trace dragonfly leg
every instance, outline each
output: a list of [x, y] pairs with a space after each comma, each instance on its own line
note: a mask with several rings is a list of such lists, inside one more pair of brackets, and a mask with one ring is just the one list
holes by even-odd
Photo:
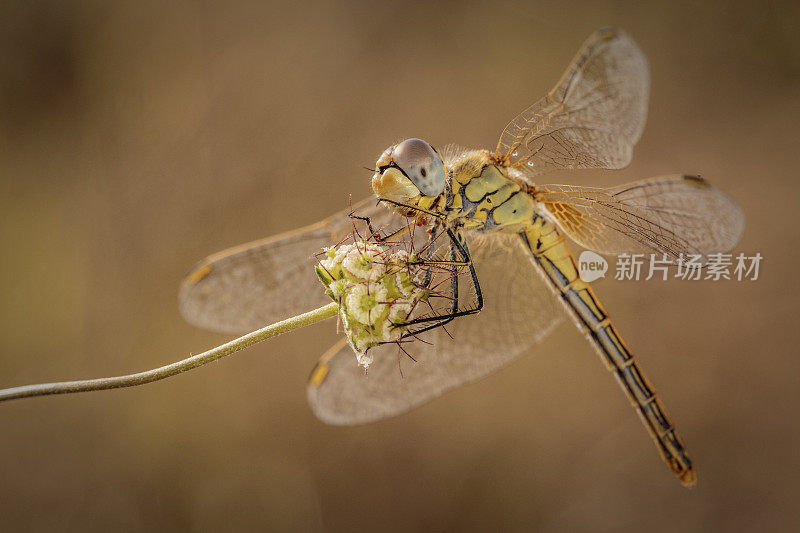
[[[410, 225], [405, 225], [389, 234], [385, 236], [381, 236], [381, 229], [375, 230], [372, 224], [370, 217], [362, 216], [358, 215], [353, 212], [349, 214], [350, 219], [360, 220], [366, 223], [369, 234], [366, 240], [374, 239], [375, 242], [383, 243], [384, 242], [391, 242], [402, 236], [410, 231]], [[355, 233], [358, 234], [358, 232], [354, 227]]]
[[411, 226], [405, 225], [399, 229], [387, 235], [382, 237], [378, 234], [376, 234], [376, 239], [379, 242], [392, 242], [399, 237], [400, 237], [409, 232]]
[[[451, 291], [452, 305], [449, 313], [413, 319], [402, 325], [425, 324], [405, 334], [404, 337], [418, 334], [444, 325], [458, 317], [476, 314], [482, 310], [484, 303], [480, 284], [466, 244], [462, 243], [453, 231], [448, 228], [447, 233], [451, 243], [450, 261], [425, 261], [424, 264], [434, 264], [438, 266], [446, 266], [450, 268], [452, 273], [451, 280]], [[471, 282], [475, 292], [476, 300], [476, 306], [469, 309], [459, 309], [459, 293], [458, 268], [465, 266], [469, 269]]]
[[446, 215], [436, 212], [405, 204], [391, 200], [383, 198], [379, 198], [378, 201], [399, 207], [407, 210], [411, 212], [415, 211], [423, 214], [428, 215], [436, 219], [444, 219]]
[[[369, 232], [368, 240], [374, 238], [380, 241], [381, 240], [379, 232], [375, 231], [372, 225], [370, 217], [362, 216], [358, 215], [353, 212], [349, 213], [349, 218], [356, 220], [360, 220], [366, 223], [367, 228]], [[355, 223], [354, 226], [355, 229]]]

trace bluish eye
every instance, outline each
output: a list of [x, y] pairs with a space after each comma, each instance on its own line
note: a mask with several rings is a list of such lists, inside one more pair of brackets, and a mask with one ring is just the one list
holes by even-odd
[[426, 142], [420, 139], [412, 138], [399, 143], [392, 152], [392, 158], [395, 163], [425, 196], [436, 196], [443, 192], [445, 187], [445, 172], [442, 160], [436, 151]]

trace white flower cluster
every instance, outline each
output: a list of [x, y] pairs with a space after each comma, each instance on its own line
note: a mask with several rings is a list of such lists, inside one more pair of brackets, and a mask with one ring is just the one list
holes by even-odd
[[368, 353], [369, 349], [380, 344], [399, 340], [406, 329], [405, 323], [417, 303], [428, 299], [430, 292], [420, 285], [421, 270], [418, 265], [409, 264], [417, 260], [416, 256], [402, 250], [392, 250], [387, 246], [376, 243], [357, 242], [353, 244], [345, 244], [325, 249], [325, 255], [316, 267], [316, 271], [331, 298], [340, 304], [340, 314], [346, 335], [356, 355], [358, 363], [366, 369], [373, 361], [372, 355]]

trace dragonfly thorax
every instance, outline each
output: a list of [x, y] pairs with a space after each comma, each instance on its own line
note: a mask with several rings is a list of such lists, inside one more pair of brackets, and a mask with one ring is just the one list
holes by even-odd
[[409, 139], [387, 149], [377, 161], [377, 170], [372, 179], [372, 187], [377, 196], [391, 204], [396, 211], [405, 216], [424, 219], [429, 215], [441, 215], [449, 225], [469, 230], [518, 232], [532, 225], [536, 217], [536, 203], [528, 188], [519, 180], [512, 177], [508, 168], [498, 163], [491, 153], [485, 150], [466, 151], [448, 159], [446, 164], [429, 144], [419, 139]]
[[451, 199], [448, 203], [447, 213], [448, 221], [464, 228], [481, 231], [496, 231], [519, 232], [533, 225], [537, 217], [536, 210], [536, 201], [530, 193], [530, 187], [513, 178], [506, 167], [497, 163], [489, 152], [482, 150], [463, 153], [449, 163]]

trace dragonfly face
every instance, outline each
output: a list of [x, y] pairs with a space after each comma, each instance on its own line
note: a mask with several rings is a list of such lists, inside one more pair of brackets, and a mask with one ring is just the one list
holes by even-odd
[[[396, 206], [415, 206], [430, 203], [429, 199], [437, 197], [445, 191], [446, 175], [443, 159], [432, 146], [421, 139], [411, 138], [389, 148], [383, 152], [376, 163], [378, 168], [372, 179], [372, 189], [379, 198], [388, 200]], [[416, 211], [399, 208], [398, 211], [405, 216], [416, 216]]]

